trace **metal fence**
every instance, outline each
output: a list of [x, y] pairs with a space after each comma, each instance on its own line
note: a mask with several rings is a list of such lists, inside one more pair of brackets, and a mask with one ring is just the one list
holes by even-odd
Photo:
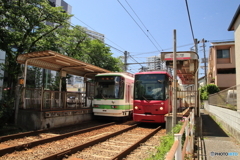
[[56, 110], [61, 109], [59, 110], [66, 109], [78, 109], [86, 107], [85, 102], [85, 93], [77, 92], [68, 92], [62, 91], [64, 92], [45, 90], [37, 88], [25, 88], [23, 91], [23, 95], [21, 98], [21, 103], [20, 108], [28, 109], [45, 110]]
[[[194, 151], [194, 126], [195, 122], [194, 113], [194, 108], [190, 113], [190, 114], [185, 120], [181, 129], [179, 133], [175, 134], [174, 135], [174, 142], [170, 150], [167, 154], [165, 160], [173, 160], [173, 159], [177, 160], [190, 159], [189, 157], [191, 157]], [[182, 143], [183, 141], [183, 145], [182, 147]]]
[[191, 107], [195, 107], [195, 98], [197, 95], [198, 91], [192, 90], [189, 90], [185, 91], [177, 91], [177, 102], [178, 108], [181, 107], [179, 108], [183, 107], [186, 108]]
[[210, 94], [208, 97], [208, 102], [211, 106], [212, 105], [220, 107], [226, 108], [237, 111], [237, 88], [240, 87], [240, 85], [236, 85], [236, 86], [231, 87], [227, 89], [226, 89], [214, 94]]

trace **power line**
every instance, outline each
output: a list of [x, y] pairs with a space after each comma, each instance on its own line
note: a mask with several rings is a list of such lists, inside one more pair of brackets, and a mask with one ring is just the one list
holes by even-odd
[[[146, 54], [159, 52], [157, 51], [154, 51], [150, 52], [146, 52], [142, 53], [134, 54], [134, 56], [139, 55]], [[179, 46], [176, 47], [179, 48], [189, 46], [191, 45], [192, 47], [193, 43], [188, 44]], [[163, 49], [165, 50], [169, 50], [174, 48], [166, 48], [168, 49]], [[133, 52], [132, 51], [132, 53], [133, 53]]]
[[[117, 49], [117, 48], [110, 45], [104, 42], [103, 43], [111, 48], [112, 48], [122, 53], [124, 53], [124, 51], [122, 51], [119, 49]], [[85, 23], [78, 18], [74, 15], [72, 16], [74, 17], [81, 22], [93, 30], [97, 32], [97, 31], [90, 26]], [[83, 32], [94, 39], [98, 39], [97, 38], [85, 32]], [[119, 47], [123, 49], [123, 48], [118, 45], [112, 41], [105, 37], [103, 38], [105, 38], [113, 43]], [[74, 27], [74, 24], [72, 22], [68, 22], [68, 24], [72, 27]], [[61, 7], [63, 6], [60, 6], [56, 4], [55, 3], [56, 6]], [[82, 32], [84, 31], [78, 30]]]
[[[133, 59], [135, 62], [140, 63], [134, 59], [130, 54], [129, 57]], [[140, 65], [143, 67], [141, 64]]]
[[[138, 26], [146, 36], [151, 42], [155, 47], [158, 51], [159, 50], [149, 37], [148, 36], [141, 27], [131, 15], [122, 4], [123, 3], [119, 2], [119, 0], [118, 1], [120, 4], [129, 15]], [[159, 51], [159, 52], [160, 52], [161, 51]]]
[[148, 29], [146, 27], [139, 17], [130, 5], [127, 1], [128, 0], [125, 0], [128, 5], [136, 16], [145, 28], [150, 35], [154, 40], [156, 43], [157, 44], [158, 44], [158, 45], [162, 50], [163, 51], [162, 47], [161, 47], [156, 40], [152, 35]]
[[[97, 32], [97, 31], [90, 26], [85, 23], [74, 15], [73, 17], [75, 18], [87, 26], [93, 30]], [[123, 49], [124, 50], [126, 49], [124, 49], [120, 46], [115, 43], [106, 37], [105, 36], [106, 39], [113, 43], [117, 46]], [[121, 50], [121, 52], [122, 52], [122, 51]]]
[[193, 42], [195, 41], [193, 30], [191, 20], [189, 11], [188, 4], [187, 0], [185, 0], [188, 14], [189, 21], [191, 29], [192, 34]]

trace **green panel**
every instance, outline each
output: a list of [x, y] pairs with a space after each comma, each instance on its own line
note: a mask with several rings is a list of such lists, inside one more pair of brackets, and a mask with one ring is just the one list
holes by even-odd
[[[132, 105], [98, 105], [100, 107], [95, 107], [93, 108], [100, 109], [110, 109], [123, 110], [130, 109], [131, 108], [132, 110]], [[119, 108], [113, 108], [110, 106], [116, 106]], [[94, 104], [96, 105], [98, 104]]]
[[107, 99], [102, 99], [96, 98], [98, 99], [94, 98], [96, 100], [125, 100], [123, 99], [111, 99], [105, 98]]
[[122, 76], [124, 75], [116, 74], [112, 74], [114, 75], [108, 74], [106, 75], [96, 75], [96, 77], [98, 77], [105, 76], [103, 77], [107, 76]]

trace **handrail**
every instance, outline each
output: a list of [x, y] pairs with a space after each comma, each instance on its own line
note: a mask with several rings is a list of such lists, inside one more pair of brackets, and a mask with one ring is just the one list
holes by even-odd
[[[193, 150], [194, 144], [193, 146], [194, 140], [194, 109], [192, 109], [189, 116], [186, 118], [179, 133], [173, 135], [175, 140], [171, 148], [167, 154], [165, 160], [173, 160], [175, 157], [175, 160], [183, 160], [186, 154], [191, 156], [193, 154]], [[185, 138], [183, 148], [182, 145], [182, 137], [185, 132]]]
[[37, 88], [39, 89], [33, 88], [24, 88], [25, 92], [25, 94], [21, 100], [23, 103], [25, 107], [24, 109], [34, 109], [42, 111], [47, 110], [57, 110], [61, 109], [65, 110], [70, 109], [77, 109], [86, 108], [86, 106], [84, 106], [85, 100], [86, 102], [85, 96], [86, 94], [81, 92], [59, 91], [45, 90], [42, 88]]

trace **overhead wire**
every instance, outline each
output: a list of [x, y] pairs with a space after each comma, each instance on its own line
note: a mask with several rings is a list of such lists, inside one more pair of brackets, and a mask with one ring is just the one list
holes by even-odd
[[128, 0], [125, 0], [128, 5], [131, 9], [138, 19], [142, 24], [145, 28], [149, 34], [153, 39], [156, 43], [162, 50], [163, 52], [163, 49], [162, 48], [156, 40], [152, 35], [148, 29], [147, 28], [139, 17], [136, 13], [131, 6], [127, 1]]
[[[157, 47], [149, 37], [144, 31], [142, 28], [132, 16], [128, 11], [122, 4], [119, 0], [118, 1], [119, 3], [124, 9], [132, 19], [137, 25], [146, 36], [158, 51], [160, 52], [160, 51]], [[132, 8], [127, 1], [126, 1], [129, 6], [138, 18], [141, 22], [146, 29], [146, 27], [145, 26], [135, 12]], [[143, 67], [141, 64], [132, 57], [130, 56], [133, 60]], [[147, 28], [146, 30], [148, 31]]]
[[[159, 52], [157, 51], [153, 51], [151, 52], [147, 52], [135, 54], [133, 56], [145, 54], [154, 53]], [[188, 44], [179, 46], [176, 47], [179, 48], [189, 46], [191, 45], [192, 47], [193, 43]], [[169, 50], [174, 48], [166, 48], [168, 49], [163, 49], [165, 50]], [[133, 51], [132, 53], [134, 53]]]
[[[144, 31], [142, 28], [136, 21], [132, 16], [122, 4], [119, 0], [118, 1], [119, 3], [124, 9], [132, 19], [137, 25], [146, 36], [154, 46], [157, 50], [159, 50], [156, 46], [146, 33]], [[159, 51], [159, 52], [160, 52], [161, 51]]]
[[[97, 32], [97, 31], [87, 24], [78, 18], [74, 15], [72, 16], [74, 17], [82, 23], [84, 24], [93, 30]], [[111, 48], [112, 48], [122, 53], [123, 53], [125, 52], [121, 50], [116, 48], [117, 47], [114, 47], [104, 42], [103, 43]], [[89, 34], [85, 32], [83, 32], [92, 38], [95, 39], [99, 39], [95, 37], [90, 34]], [[119, 47], [123, 49], [123, 48], [118, 45], [109, 39], [105, 37], [103, 38], [105, 38], [113, 43]], [[71, 22], [69, 22], [69, 25], [72, 27], [76, 27], [74, 26], [76, 25]], [[63, 6], [60, 6], [56, 4], [55, 3], [56, 6], [61, 7]], [[79, 30], [82, 32], [84, 31]]]
[[188, 14], [189, 21], [192, 35], [193, 41], [194, 42], [195, 42], [194, 33], [193, 34], [193, 29], [191, 21], [191, 19], [189, 11], [188, 4], [187, 0], [185, 0]]
[[129, 54], [130, 59], [131, 57], [135, 62], [139, 64], [143, 67], [143, 66], [130, 55]]
[[[87, 26], [92, 29], [92, 30], [98, 32], [90, 26], [88, 25], [84, 22], [78, 18], [74, 15], [72, 16]], [[124, 50], [126, 50], [114, 42], [109, 39], [110, 38], [104, 37], [105, 38], [116, 45], [117, 46], [123, 49]], [[118, 50], [119, 50], [119, 49], [118, 48]]]

